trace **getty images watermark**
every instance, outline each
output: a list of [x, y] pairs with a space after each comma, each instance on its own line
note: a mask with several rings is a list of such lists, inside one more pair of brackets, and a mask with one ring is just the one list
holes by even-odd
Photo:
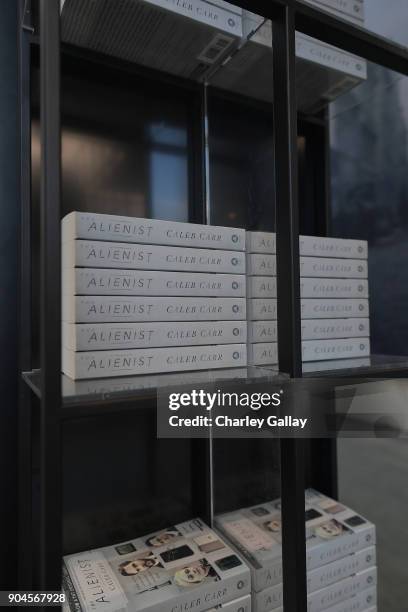
[[[275, 414], [255, 417], [249, 413], [238, 416], [224, 412], [224, 409], [249, 410], [256, 412], [263, 408], [280, 407], [282, 403], [284, 393], [283, 389], [277, 392], [270, 393], [266, 392], [227, 392], [219, 390], [212, 392], [194, 389], [187, 392], [169, 394], [168, 406], [170, 411], [177, 412], [183, 408], [198, 409], [212, 414], [210, 415], [193, 413], [187, 416], [171, 415], [168, 420], [170, 427], [179, 428], [226, 427], [231, 428], [262, 429], [266, 427], [272, 428], [291, 427], [303, 429], [307, 425], [308, 418], [294, 418], [287, 414], [281, 418]], [[222, 412], [213, 417], [212, 413], [217, 410]]]

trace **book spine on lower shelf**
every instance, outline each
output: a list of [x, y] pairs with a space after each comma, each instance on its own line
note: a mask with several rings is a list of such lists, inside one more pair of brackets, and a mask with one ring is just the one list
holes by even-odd
[[222, 227], [140, 218], [80, 212], [72, 212], [64, 217], [62, 221], [62, 242], [78, 239], [110, 241], [186, 247], [196, 248], [245, 251], [245, 230], [234, 228]]
[[371, 547], [333, 562], [311, 571], [307, 575], [307, 585], [308, 593], [312, 593], [331, 585], [352, 575], [366, 570], [376, 566], [376, 547]]
[[333, 298], [337, 299], [348, 298], [368, 298], [369, 294], [368, 283], [367, 279], [336, 279], [314, 278], [300, 278], [300, 292], [302, 298]]
[[277, 299], [248, 299], [247, 302], [247, 311], [248, 321], [254, 321], [277, 320]]
[[264, 298], [268, 299], [277, 297], [277, 286], [276, 277], [270, 276], [247, 276], [247, 298]]
[[234, 344], [232, 345], [214, 345], [206, 347], [157, 348], [132, 350], [110, 351], [75, 352], [62, 348], [62, 368], [64, 373], [74, 379], [98, 378], [113, 376], [130, 376], [138, 374], [143, 374], [178, 371], [186, 371], [240, 367], [245, 366], [247, 362], [246, 344]]
[[[360, 259], [364, 260], [368, 258], [368, 245], [367, 241], [359, 240], [324, 237], [305, 236], [301, 235], [299, 238], [299, 254], [302, 256], [327, 257], [353, 259]], [[246, 238], [247, 244], [247, 252], [252, 253], [259, 253], [276, 254], [276, 237], [275, 233], [261, 232], [247, 232]]]
[[351, 279], [356, 278], [366, 279], [368, 275], [367, 261], [363, 260], [330, 258], [322, 257], [312, 257], [300, 256], [300, 276], [304, 278], [310, 277], [317, 278], [336, 278]]
[[[371, 589], [376, 584], [377, 576], [377, 569], [373, 567], [357, 573], [319, 590], [308, 594], [308, 612], [326, 612], [326, 610], [332, 610], [332, 607], [348, 600], [362, 593], [367, 589]], [[253, 595], [253, 612], [269, 612], [283, 605], [283, 585], [281, 583]]]
[[247, 256], [247, 272], [248, 276], [276, 276], [276, 255], [266, 254], [258, 254], [248, 253]]
[[345, 358], [366, 357], [370, 355], [370, 343], [369, 338], [359, 338], [355, 339], [352, 338], [348, 339], [313, 340], [302, 342], [302, 358], [304, 362], [313, 361], [318, 361]]
[[63, 268], [62, 275], [63, 293], [81, 295], [130, 295], [153, 296], [175, 296], [246, 297], [246, 275], [224, 274], [200, 274], [176, 272], [169, 272], [129, 270], [118, 270], [95, 268]]
[[248, 365], [260, 366], [265, 365], [276, 365], [278, 362], [278, 355], [277, 342], [271, 343], [264, 343], [248, 344]]
[[369, 304], [368, 299], [301, 299], [301, 315], [303, 319], [346, 318], [352, 317], [365, 318], [369, 317]]
[[251, 343], [277, 342], [277, 320], [274, 321], [248, 321], [248, 342]]
[[139, 297], [83, 296], [63, 295], [62, 304], [62, 320], [71, 323], [93, 323], [175, 321], [224, 321], [246, 320], [246, 298], [205, 298]]
[[[341, 541], [329, 540], [307, 550], [307, 566], [309, 570], [340, 559], [350, 554], [355, 553], [368, 547], [375, 546], [376, 537], [375, 526], [370, 523], [366, 523], [353, 533], [342, 536]], [[342, 517], [338, 520], [344, 520]]]
[[319, 340], [339, 338], [348, 338], [369, 337], [370, 332], [369, 318], [351, 318], [349, 319], [317, 319], [302, 320], [302, 340]]
[[251, 595], [247, 595], [238, 599], [220, 605], [207, 611], [208, 612], [251, 612]]
[[195, 249], [180, 247], [174, 247], [81, 240], [73, 240], [62, 243], [62, 267], [69, 267], [103, 268], [176, 271], [245, 274], [245, 254], [241, 252], [227, 251], [208, 249]]
[[177, 346], [245, 343], [247, 338], [247, 325], [245, 321], [199, 322], [191, 322], [165, 323], [161, 322], [147, 323], [130, 323], [126, 324], [114, 323], [105, 323], [97, 325], [63, 323], [62, 343], [66, 348], [76, 351], [81, 351], [144, 348]]
[[[377, 612], [377, 592], [376, 587], [365, 589], [361, 592], [354, 595], [348, 599], [328, 608], [327, 612]], [[275, 609], [274, 612], [283, 612], [283, 606]]]

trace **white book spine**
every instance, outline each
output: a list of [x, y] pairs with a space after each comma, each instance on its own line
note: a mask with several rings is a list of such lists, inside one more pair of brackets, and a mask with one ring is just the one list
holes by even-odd
[[[327, 257], [353, 259], [368, 259], [368, 245], [367, 241], [361, 240], [307, 236], [301, 235], [299, 238], [299, 254], [302, 256]], [[264, 232], [247, 232], [247, 252], [276, 254], [276, 234]]]
[[277, 320], [277, 299], [248, 299], [247, 302], [247, 315], [248, 321], [254, 321]]
[[349, 319], [316, 319], [302, 320], [302, 340], [316, 340], [340, 338], [348, 338], [369, 337], [370, 333], [370, 326], [368, 318], [351, 318]]
[[193, 224], [159, 220], [92, 213], [72, 212], [62, 219], [62, 242], [78, 239], [110, 241], [132, 243], [188, 247], [195, 248], [245, 251], [245, 231], [241, 229]]
[[360, 279], [366, 279], [368, 275], [367, 261], [363, 260], [330, 258], [322, 257], [310, 257], [300, 256], [300, 276], [304, 278], [309, 277], [325, 278]]
[[301, 299], [301, 313], [302, 319], [345, 318], [355, 317], [362, 318], [367, 318], [369, 315], [369, 303], [367, 299]]
[[276, 276], [276, 256], [269, 254], [256, 254], [248, 253], [247, 256], [247, 274], [250, 276]]
[[179, 371], [187, 371], [239, 367], [245, 366], [247, 362], [246, 344], [234, 344], [232, 345], [214, 345], [206, 347], [157, 348], [147, 349], [108, 351], [75, 352], [62, 348], [62, 368], [64, 373], [74, 380], [115, 376], [128, 376], [153, 373]]
[[205, 612], [251, 612], [251, 595], [247, 595], [238, 599], [220, 605]]
[[62, 295], [62, 320], [69, 323], [94, 323], [172, 321], [231, 321], [246, 320], [246, 298], [194, 298], [158, 297], [84, 296]]
[[350, 555], [337, 561], [333, 562], [311, 571], [307, 575], [307, 588], [309, 594], [331, 585], [350, 576], [372, 568], [376, 566], [376, 547], [371, 547]]
[[[365, 589], [361, 592], [356, 594], [350, 598], [335, 605], [329, 608], [327, 612], [377, 612], [377, 608], [376, 604], [377, 600], [377, 594], [376, 587], [373, 588]], [[274, 610], [274, 612], [283, 612], [283, 607], [279, 607]]]
[[276, 254], [276, 234], [271, 232], [257, 232], [247, 231], [246, 234], [246, 248], [248, 253]]
[[300, 32], [296, 32], [296, 56], [307, 61], [324, 66], [327, 68], [332, 69], [353, 77], [356, 81], [367, 79], [367, 63], [364, 59], [317, 40]]
[[254, 343], [277, 342], [277, 320], [273, 321], [248, 321], [248, 343]]
[[364, 20], [364, 2], [361, 0], [305, 0], [310, 4], [333, 13], [349, 20], [351, 18], [353, 22], [362, 23]]
[[162, 347], [181, 346], [192, 346], [222, 344], [245, 343], [247, 338], [247, 325], [245, 321], [223, 321], [221, 322], [191, 322], [169, 323], [160, 322], [148, 323], [105, 323], [97, 325], [64, 323], [62, 329], [62, 343], [64, 347], [74, 351], [82, 351]]
[[[371, 589], [376, 584], [377, 578], [377, 571], [375, 567], [372, 567], [321, 589], [308, 594], [308, 612], [322, 612], [328, 610], [331, 612], [331, 607], [349, 599], [363, 592], [367, 589]], [[269, 612], [283, 605], [283, 584], [281, 583], [253, 595], [253, 612]]]
[[62, 273], [63, 293], [81, 295], [130, 295], [151, 296], [242, 297], [246, 296], [246, 275], [224, 274], [196, 274], [192, 273], [127, 270], [118, 270], [95, 268], [63, 268]]
[[247, 298], [266, 298], [268, 299], [277, 297], [277, 284], [276, 277], [272, 276], [247, 276]]
[[359, 338], [355, 339], [352, 338], [348, 339], [314, 340], [302, 341], [302, 358], [304, 362], [347, 358], [366, 357], [370, 355], [370, 343], [369, 338]]
[[300, 278], [300, 292], [302, 298], [334, 298], [339, 299], [354, 298], [368, 298], [369, 294], [368, 281], [365, 279], [336, 279], [314, 278]]
[[157, 270], [245, 274], [245, 254], [241, 252], [161, 246], [81, 240], [73, 240], [62, 243], [62, 261], [63, 267], [87, 267], [124, 269]]
[[265, 365], [276, 365], [278, 362], [278, 352], [277, 343], [276, 342], [272, 343], [266, 343], [248, 344], [248, 365], [260, 366]]
[[203, 24], [226, 32], [238, 37], [242, 37], [242, 26], [240, 14], [237, 13], [235, 6], [231, 6], [230, 10], [226, 10], [226, 3], [210, 2], [206, 0], [190, 0], [187, 2], [169, 2], [169, 0], [146, 0], [162, 8], [177, 13], [184, 17], [191, 18]]
[[376, 541], [375, 526], [369, 523], [365, 525], [353, 533], [342, 536], [340, 541], [336, 541], [336, 538], [320, 544], [312, 548], [307, 548], [307, 557], [306, 561], [308, 570], [315, 568], [342, 558], [349, 554], [355, 553], [368, 547], [374, 546]]
[[299, 241], [299, 245], [300, 255], [304, 256], [327, 257], [353, 259], [368, 259], [368, 245], [367, 241], [359, 240], [324, 237], [305, 236], [301, 235]]

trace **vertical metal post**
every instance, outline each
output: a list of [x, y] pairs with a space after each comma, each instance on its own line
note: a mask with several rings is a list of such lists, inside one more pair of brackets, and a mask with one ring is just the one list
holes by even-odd
[[[20, 250], [20, 300], [19, 359], [20, 372], [31, 370], [31, 318], [32, 314], [31, 293], [31, 153], [30, 62], [30, 46], [27, 20], [27, 4], [25, 0], [19, 0], [18, 11], [19, 37], [18, 36], [19, 56], [20, 162], [20, 196], [21, 208], [20, 219], [21, 227]], [[19, 390], [18, 421], [18, 571], [18, 589], [32, 589], [32, 466], [31, 462], [32, 446], [32, 392], [20, 377]]]
[[[279, 368], [293, 377], [302, 375], [299, 240], [297, 184], [297, 125], [295, 55], [295, 12], [293, 6], [284, 6], [273, 21], [274, 93], [276, 200], [278, 334], [284, 341], [279, 343]], [[284, 607], [287, 612], [303, 612], [307, 611], [305, 525], [304, 512], [304, 445], [302, 440], [281, 440], [281, 477], [283, 556], [283, 585]]]
[[59, 2], [52, 0], [40, 0], [40, 67], [41, 89], [41, 277], [41, 313], [40, 326], [41, 360], [41, 455], [40, 564], [41, 588], [58, 590], [61, 586], [61, 543], [62, 535], [61, 512], [61, 457], [59, 411], [61, 399], [61, 357], [60, 328], [61, 324], [60, 218], [60, 178], [61, 158], [60, 125], [60, 43]]

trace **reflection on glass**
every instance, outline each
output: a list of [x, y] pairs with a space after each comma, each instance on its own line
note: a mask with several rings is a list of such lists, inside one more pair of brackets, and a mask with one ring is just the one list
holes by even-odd
[[330, 108], [332, 196], [333, 235], [363, 238], [369, 240], [369, 265], [372, 353], [407, 355], [408, 325], [405, 314], [408, 306], [404, 262], [408, 262], [408, 216], [407, 212], [408, 192], [408, 115], [407, 106], [408, 78], [369, 63], [368, 80], [347, 95], [337, 100]]

